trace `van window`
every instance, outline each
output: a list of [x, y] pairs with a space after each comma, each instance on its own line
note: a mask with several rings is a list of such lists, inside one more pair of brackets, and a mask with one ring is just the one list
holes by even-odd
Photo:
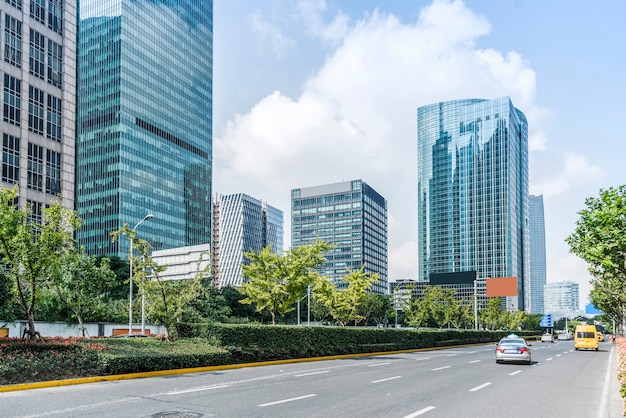
[[596, 338], [595, 333], [593, 332], [578, 332], [577, 334], [577, 338]]

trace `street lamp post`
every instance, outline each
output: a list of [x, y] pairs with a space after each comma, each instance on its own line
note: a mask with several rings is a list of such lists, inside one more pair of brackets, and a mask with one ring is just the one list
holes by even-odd
[[[128, 334], [132, 336], [132, 330], [133, 318], [132, 314], [133, 302], [133, 244], [133, 234], [131, 234], [129, 238], [130, 239], [129, 260], [130, 272], [129, 309], [129, 327]], [[152, 214], [148, 214], [140, 221], [135, 225], [132, 231], [134, 233], [138, 226], [145, 221], [154, 217]]]

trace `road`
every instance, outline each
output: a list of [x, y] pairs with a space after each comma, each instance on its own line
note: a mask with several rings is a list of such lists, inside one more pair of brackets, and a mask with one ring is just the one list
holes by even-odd
[[532, 365], [495, 364], [494, 345], [468, 346], [448, 349], [345, 359], [275, 365], [131, 380], [125, 380], [13, 392], [0, 393], [0, 416], [5, 417], [341, 417], [395, 417], [399, 418], [474, 417], [620, 417], [622, 410], [610, 410], [608, 392], [610, 379], [617, 379], [609, 364], [616, 354], [611, 343], [601, 343], [599, 351], [574, 351], [573, 341], [557, 341], [553, 343], [532, 343]]

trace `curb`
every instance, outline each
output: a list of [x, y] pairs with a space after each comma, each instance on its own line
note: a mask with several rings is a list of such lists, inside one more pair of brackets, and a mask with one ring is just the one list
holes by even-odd
[[416, 352], [472, 346], [473, 344], [436, 347], [379, 352], [364, 353], [316, 357], [292, 359], [268, 361], [212, 366], [207, 366], [191, 368], [175, 369], [104, 376], [89, 377], [49, 381], [0, 386], [0, 393], [7, 392], [45, 388], [67, 386], [99, 382], [125, 380], [164, 376], [181, 374], [205, 372], [253, 367], [294, 363], [311, 362], [327, 360], [344, 359]]

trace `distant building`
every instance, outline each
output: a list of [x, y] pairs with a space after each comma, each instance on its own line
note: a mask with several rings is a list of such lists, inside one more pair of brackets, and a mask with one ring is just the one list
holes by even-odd
[[374, 284], [373, 292], [383, 294], [387, 293], [388, 260], [387, 201], [376, 191], [361, 179], [291, 190], [292, 248], [313, 243], [319, 240], [335, 245], [335, 249], [326, 254], [327, 262], [321, 270], [321, 274], [340, 287], [344, 286], [343, 277], [351, 270], [359, 270], [363, 265], [365, 272], [379, 275], [379, 280]]
[[428, 281], [431, 274], [476, 271], [478, 279], [516, 277], [518, 281], [518, 297], [507, 297], [506, 308], [526, 310], [530, 264], [528, 218], [528, 127], [525, 115], [513, 105], [508, 96], [493, 100], [471, 99], [434, 103], [417, 109], [418, 223], [417, 237], [418, 247], [418, 281]]
[[246, 280], [242, 274], [242, 264], [249, 263], [243, 253], [251, 251], [259, 252], [265, 247], [271, 244], [273, 252], [279, 253], [283, 251], [284, 222], [282, 211], [248, 195], [240, 193], [241, 194], [221, 195], [215, 199], [213, 212], [214, 220], [214, 238], [213, 243], [214, 267], [213, 276], [216, 287], [239, 286]]
[[544, 212], [543, 195], [537, 196], [529, 195], [529, 220], [530, 242], [530, 262], [529, 303], [528, 309], [531, 314], [542, 314], [545, 312], [544, 307], [544, 286], [546, 283], [546, 252]]
[[[83, 221], [83, 226], [77, 233], [78, 242], [91, 255], [115, 255], [126, 258], [129, 250], [129, 240], [123, 238], [111, 243], [110, 233], [127, 223], [131, 228], [148, 214], [154, 214], [153, 218], [141, 226], [140, 235], [157, 250], [211, 243], [213, 13], [213, 0], [152, 1], [148, 0], [80, 0], [78, 10], [78, 40], [75, 68], [78, 90], [76, 112], [76, 208]], [[49, 2], [31, 1], [31, 5]]]
[[18, 186], [18, 207], [30, 205], [33, 221], [40, 222], [44, 219], [42, 209], [61, 198], [63, 206], [74, 209], [75, 185], [75, 152], [76, 122], [75, 117], [76, 95], [76, 0], [25, 1], [19, 0], [9, 0], [1, 2], [0, 13], [1, 34], [0, 41], [0, 82], [3, 94], [0, 122], [0, 139], [2, 143], [2, 168], [1, 185], [8, 188]]
[[580, 313], [579, 304], [579, 287], [578, 283], [567, 281], [559, 281], [544, 284], [544, 313], [559, 317], [578, 314]]
[[201, 272], [207, 270], [205, 277], [210, 277], [210, 269], [206, 268], [210, 265], [211, 260], [210, 256], [211, 248], [211, 244], [202, 244], [202, 245], [173, 248], [165, 250], [159, 250], [153, 251], [151, 255], [154, 262], [160, 266], [167, 266], [166, 270], [160, 273], [160, 277], [166, 280], [177, 280], [194, 278]]

